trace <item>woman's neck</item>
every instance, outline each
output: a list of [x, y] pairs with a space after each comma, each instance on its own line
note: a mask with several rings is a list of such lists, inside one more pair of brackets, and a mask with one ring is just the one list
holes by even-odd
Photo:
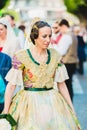
[[46, 53], [47, 51], [47, 49], [43, 49], [37, 46], [34, 46], [34, 48], [35, 52], [39, 54], [40, 55], [42, 55]]
[[34, 46], [34, 47], [30, 49], [33, 57], [38, 63], [43, 64], [41, 63], [46, 63], [46, 62], [48, 58], [48, 56], [47, 49], [42, 49], [36, 46]]

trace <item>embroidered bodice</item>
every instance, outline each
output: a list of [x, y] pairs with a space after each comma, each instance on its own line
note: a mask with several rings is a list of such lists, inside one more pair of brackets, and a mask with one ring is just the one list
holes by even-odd
[[7, 81], [11, 82], [11, 84], [21, 86], [21, 88], [26, 87], [33, 88], [31, 87], [36, 88], [49, 88], [53, 87], [54, 83], [54, 81], [57, 82], [62, 82], [69, 78], [65, 67], [64, 64], [63, 64], [60, 62], [61, 58], [60, 54], [59, 54], [53, 49], [49, 49], [47, 50], [48, 56], [48, 58], [45, 64], [39, 64], [33, 57], [30, 51], [31, 50], [21, 50], [16, 53], [13, 58], [12, 63], [12, 67], [8, 73], [5, 78], [6, 78]]
[[18, 53], [18, 54], [14, 56], [13, 61], [13, 67], [16, 69], [20, 69], [24, 72], [22, 72], [23, 77], [23, 81], [24, 87], [32, 87], [41, 88], [45, 87], [49, 88], [53, 86], [54, 79], [55, 69], [57, 68], [58, 62], [58, 55], [54, 52], [56, 51], [49, 49], [51, 50], [47, 50], [48, 54], [48, 59], [46, 63], [44, 64], [40, 64], [36, 61], [34, 59], [32, 56], [30, 51], [28, 50], [30, 49], [26, 50], [20, 51], [20, 53]]

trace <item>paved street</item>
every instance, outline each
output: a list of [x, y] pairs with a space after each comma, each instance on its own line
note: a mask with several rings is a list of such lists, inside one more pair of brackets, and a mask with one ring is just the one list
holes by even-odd
[[75, 109], [79, 120], [82, 128], [82, 130], [87, 130], [87, 62], [85, 62], [84, 65], [84, 75], [83, 76], [79, 74], [74, 75], [73, 79], [73, 83], [74, 95], [74, 103], [73, 101]]

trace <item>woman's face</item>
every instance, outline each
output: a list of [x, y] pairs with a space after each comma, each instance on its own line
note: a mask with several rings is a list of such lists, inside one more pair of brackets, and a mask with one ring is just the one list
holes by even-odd
[[2, 24], [0, 24], [0, 38], [2, 36], [6, 36], [7, 32], [7, 31], [6, 27]]
[[40, 28], [39, 31], [39, 35], [37, 39], [35, 39], [35, 45], [39, 47], [40, 48], [44, 49], [48, 48], [49, 44], [50, 44], [52, 32], [50, 27], [45, 26], [45, 27]]

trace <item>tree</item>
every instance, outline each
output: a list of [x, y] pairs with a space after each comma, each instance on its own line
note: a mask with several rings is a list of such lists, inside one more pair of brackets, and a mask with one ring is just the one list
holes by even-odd
[[0, 9], [4, 8], [9, 2], [11, 0], [0, 0]]
[[[87, 10], [87, 0], [64, 0], [64, 2], [66, 6], [68, 11], [78, 16], [81, 20], [87, 20], [87, 12], [86, 14]], [[86, 21], [86, 22], [87, 22], [87, 21]]]

